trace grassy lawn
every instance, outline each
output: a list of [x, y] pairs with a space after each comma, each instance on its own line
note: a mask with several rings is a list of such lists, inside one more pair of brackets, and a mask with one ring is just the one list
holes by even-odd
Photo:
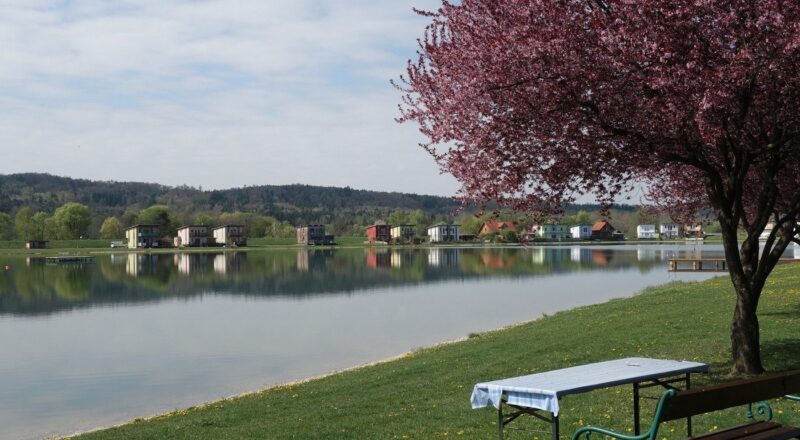
[[[700, 283], [675, 283], [647, 290], [636, 297], [572, 310], [499, 331], [477, 334], [462, 342], [420, 350], [398, 360], [361, 368], [300, 384], [279, 387], [230, 400], [218, 402], [84, 435], [79, 439], [371, 439], [436, 438], [482, 439], [497, 438], [495, 409], [471, 410], [469, 400], [474, 383], [621, 357], [636, 356], [702, 361], [711, 364], [712, 375], [695, 375], [694, 385], [723, 381], [730, 367], [728, 330], [735, 300], [727, 276]], [[778, 267], [765, 288], [760, 307], [764, 359], [767, 370], [776, 371], [800, 368], [800, 341], [797, 324], [800, 317], [800, 266], [794, 264]], [[578, 426], [592, 424], [627, 432], [631, 427], [632, 389], [628, 386], [565, 397], [562, 401], [562, 437], [567, 439]], [[743, 411], [737, 410], [695, 418], [695, 433], [705, 432], [743, 421]], [[800, 424], [800, 403], [774, 402], [776, 420]], [[670, 422], [661, 432], [666, 439], [685, 436], [684, 422]], [[549, 439], [549, 434], [508, 433], [507, 439]], [[644, 400], [643, 425], [649, 424], [653, 402]], [[661, 391], [651, 387], [648, 392], [657, 397]]]

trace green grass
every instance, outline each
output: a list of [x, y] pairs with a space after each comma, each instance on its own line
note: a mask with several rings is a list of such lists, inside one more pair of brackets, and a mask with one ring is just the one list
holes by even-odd
[[[209, 404], [78, 437], [82, 440], [107, 439], [410, 439], [428, 438], [487, 439], [496, 437], [496, 413], [494, 409], [472, 410], [468, 402], [474, 383], [616, 358], [635, 356], [702, 361], [711, 364], [712, 375], [695, 375], [694, 385], [723, 381], [730, 368], [728, 330], [734, 302], [729, 280], [724, 276], [700, 283], [674, 283], [648, 290], [635, 297], [572, 310], [499, 331], [474, 334], [464, 341], [420, 350], [394, 361], [357, 369], [300, 384], [278, 387], [246, 396]], [[774, 371], [800, 368], [800, 343], [797, 324], [800, 317], [800, 265], [779, 266], [766, 286], [760, 307], [765, 368]], [[618, 387], [567, 397], [562, 400], [562, 436], [567, 439], [578, 426], [592, 424], [627, 432], [631, 427], [631, 387]], [[742, 410], [734, 410], [695, 418], [695, 433], [715, 430], [743, 420]], [[800, 423], [800, 405], [777, 401], [774, 406], [778, 420]], [[666, 439], [686, 436], [683, 422], [671, 422], [661, 431]], [[510, 431], [508, 439], [550, 439], [546, 432], [537, 436]], [[645, 406], [643, 420], [652, 415], [652, 406]], [[648, 390], [655, 397], [661, 394], [657, 389]]]

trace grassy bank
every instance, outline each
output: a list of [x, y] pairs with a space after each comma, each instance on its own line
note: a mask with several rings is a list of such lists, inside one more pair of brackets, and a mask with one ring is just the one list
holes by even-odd
[[[487, 439], [496, 437], [496, 414], [493, 409], [471, 410], [468, 400], [474, 383], [620, 357], [637, 356], [705, 361], [711, 365], [713, 374], [696, 376], [694, 385], [722, 381], [730, 367], [728, 330], [734, 304], [733, 295], [726, 276], [699, 283], [676, 283], [650, 289], [635, 297], [567, 311], [507, 329], [474, 335], [465, 341], [417, 351], [398, 360], [361, 368], [304, 383], [273, 389], [80, 436], [81, 440], [110, 439], [366, 439], [443, 438]], [[765, 289], [760, 308], [765, 367], [773, 371], [800, 368], [800, 340], [797, 336], [800, 310], [800, 266], [794, 264], [778, 267]], [[562, 432], [568, 437], [578, 425], [593, 424], [628, 431], [632, 412], [630, 387], [618, 387], [562, 399]], [[741, 410], [695, 418], [695, 433], [713, 430], [743, 419]], [[800, 404], [776, 402], [776, 419], [800, 423]], [[662, 431], [665, 438], [678, 438], [685, 434], [683, 422], [672, 422]], [[510, 432], [509, 439], [532, 438], [530, 434]], [[652, 413], [652, 406], [644, 409], [644, 419]], [[542, 440], [549, 438], [547, 433], [537, 436]], [[661, 391], [650, 389], [650, 394], [659, 395]]]

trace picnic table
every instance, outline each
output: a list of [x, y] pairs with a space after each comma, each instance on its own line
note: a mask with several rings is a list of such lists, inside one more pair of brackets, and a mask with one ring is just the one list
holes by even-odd
[[[609, 387], [628, 384], [633, 384], [634, 432], [639, 435], [640, 427], [640, 389], [656, 386], [667, 388], [675, 388], [674, 384], [683, 384], [685, 390], [690, 387], [690, 374], [700, 372], [707, 373], [709, 369], [707, 364], [695, 362], [632, 357], [583, 365], [489, 382], [475, 384], [471, 398], [472, 408], [486, 407], [491, 404], [498, 409], [499, 439], [504, 437], [504, 428], [519, 417], [526, 414], [550, 423], [553, 440], [559, 440], [559, 399], [564, 396]], [[505, 405], [515, 410], [506, 416], [503, 411]], [[691, 420], [687, 418], [687, 430], [691, 436]]]

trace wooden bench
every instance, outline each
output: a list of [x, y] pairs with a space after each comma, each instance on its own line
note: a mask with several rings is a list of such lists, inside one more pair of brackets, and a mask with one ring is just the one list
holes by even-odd
[[[747, 423], [740, 425], [689, 438], [708, 440], [784, 440], [792, 438], [800, 438], [800, 427], [786, 426], [772, 421], [772, 410], [766, 400], [784, 397], [800, 402], [800, 370], [729, 382], [712, 386], [680, 391], [673, 389], [667, 390], [659, 400], [652, 423], [647, 432], [635, 435], [627, 435], [600, 428], [589, 426], [578, 429], [573, 436], [572, 440], [589, 440], [593, 433], [623, 440], [656, 440], [661, 422], [690, 418], [690, 417], [739, 406], [745, 406]], [[756, 420], [756, 415], [760, 415], [764, 420]]]

